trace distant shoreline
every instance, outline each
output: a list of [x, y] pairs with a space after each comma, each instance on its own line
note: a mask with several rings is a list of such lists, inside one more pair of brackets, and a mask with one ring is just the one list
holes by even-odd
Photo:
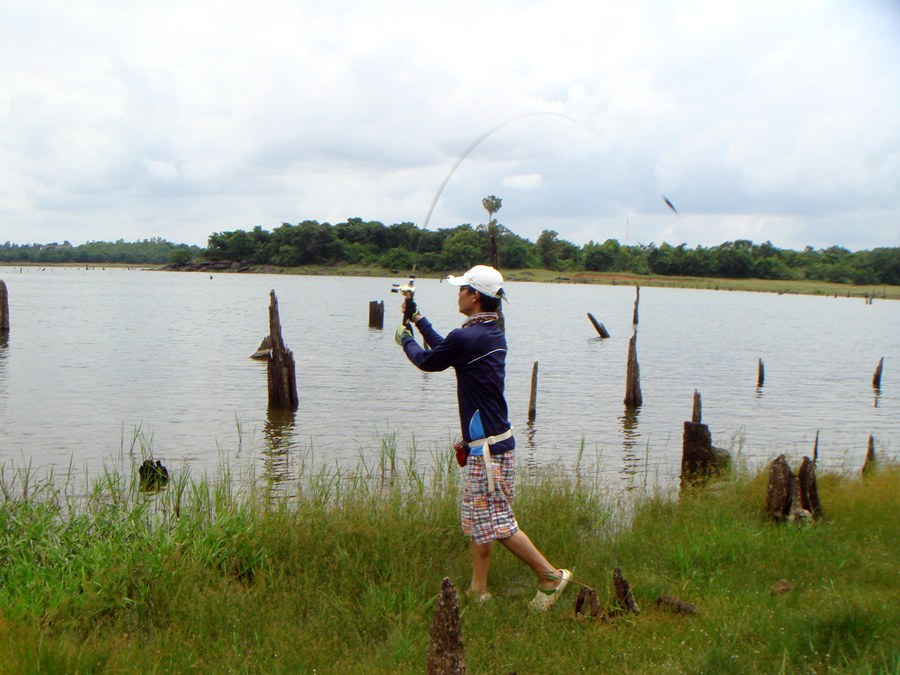
[[[543, 269], [517, 269], [503, 272], [508, 281], [636, 286], [731, 291], [758, 292], [795, 295], [803, 295], [900, 300], [900, 286], [886, 285], [852, 285], [810, 280], [783, 280], [641, 275], [624, 272], [561, 272]], [[91, 270], [108, 268], [153, 271], [172, 271], [217, 274], [282, 274], [316, 276], [365, 276], [391, 278], [403, 281], [409, 278], [409, 271], [392, 271], [385, 268], [354, 265], [343, 265], [331, 267], [319, 265], [286, 268], [269, 265], [222, 266], [213, 264], [195, 268], [174, 268], [168, 265], [109, 263], [63, 263], [57, 264], [35, 263], [9, 263], [0, 266], [11, 268], [70, 268]], [[420, 273], [419, 278], [440, 278], [442, 274]]]

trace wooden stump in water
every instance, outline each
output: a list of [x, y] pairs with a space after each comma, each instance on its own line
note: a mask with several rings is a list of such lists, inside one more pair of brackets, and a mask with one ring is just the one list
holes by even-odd
[[139, 486], [141, 491], [153, 491], [160, 490], [168, 485], [169, 475], [167, 468], [158, 460], [154, 463], [151, 459], [146, 459], [140, 466], [138, 470], [139, 478]]
[[636, 285], [636, 296], [634, 305], [633, 316], [633, 325], [638, 325], [639, 321], [639, 295], [640, 287]]
[[528, 411], [528, 423], [534, 423], [536, 416], [536, 397], [537, 387], [538, 367], [538, 363], [536, 360], [533, 364], [531, 382], [530, 397]]
[[271, 338], [268, 334], [262, 340], [257, 350], [250, 358], [261, 360], [262, 359], [266, 359], [270, 357], [272, 350], [272, 342]]
[[725, 450], [712, 446], [711, 435], [708, 425], [689, 421], [684, 421], [683, 444], [680, 479], [682, 486], [703, 481], [726, 471], [730, 463], [730, 456]]
[[598, 321], [589, 311], [587, 315], [589, 319], [593, 325], [595, 329], [601, 338], [609, 338], [610, 334], [604, 325]]
[[383, 329], [384, 319], [384, 301], [373, 301], [375, 300], [369, 302], [369, 319], [368, 324], [369, 328]]
[[702, 407], [701, 396], [698, 390], [694, 390], [693, 399], [692, 420], [684, 422], [682, 459], [681, 464], [681, 485], [704, 481], [712, 476], [719, 475], [729, 468], [731, 460], [728, 451], [712, 446], [711, 435], [708, 425], [702, 423]]
[[760, 358], [758, 361], [758, 376], [757, 387], [763, 387], [765, 380], [765, 369], [763, 360]]
[[640, 384], [640, 373], [636, 350], [637, 333], [635, 332], [629, 342], [626, 381], [626, 392], [624, 402], [625, 406], [638, 406], [642, 405], [642, 394]]
[[814, 520], [820, 519], [823, 515], [821, 503], [818, 495], [815, 468], [815, 462], [804, 456], [803, 460], [799, 469], [797, 479], [800, 491], [801, 506], [805, 511], [809, 512]]
[[282, 337], [277, 298], [274, 289], [270, 293], [269, 318], [270, 337], [272, 342], [272, 350], [268, 364], [267, 372], [269, 405], [273, 407], [295, 409], [299, 406], [296, 381], [295, 364], [292, 352], [285, 345]]
[[872, 383], [874, 388], [880, 389], [883, 370], [884, 357], [881, 358], [875, 370], [873, 375], [873, 379]]
[[702, 407], [701, 396], [698, 390], [695, 389], [693, 395], [692, 422], [696, 424], [700, 424], [702, 416]]
[[437, 606], [430, 629], [430, 641], [427, 655], [426, 672], [430, 675], [463, 674], [467, 672], [464, 646], [462, 642], [458, 603], [458, 594], [450, 579], [445, 577], [442, 582]]
[[8, 293], [7, 287], [4, 280], [0, 280], [0, 332], [9, 332], [10, 327], [9, 318]]
[[867, 451], [864, 463], [862, 468], [862, 472], [864, 475], [874, 469], [876, 464], [876, 459], [874, 439], [873, 435], [869, 435]]

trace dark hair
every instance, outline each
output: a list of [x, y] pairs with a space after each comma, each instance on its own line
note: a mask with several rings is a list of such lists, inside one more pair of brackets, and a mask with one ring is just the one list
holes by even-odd
[[500, 308], [501, 298], [495, 298], [479, 292], [481, 310], [485, 312], [495, 312]]

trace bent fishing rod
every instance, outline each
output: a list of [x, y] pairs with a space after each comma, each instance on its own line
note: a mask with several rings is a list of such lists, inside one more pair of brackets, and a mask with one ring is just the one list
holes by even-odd
[[[391, 293], [398, 293], [409, 299], [414, 298], [417, 265], [423, 237], [438, 202], [444, 190], [459, 167], [480, 144], [496, 132], [508, 125], [523, 119], [539, 116], [553, 116], [568, 120], [580, 126], [602, 141], [601, 136], [584, 123], [566, 114], [552, 111], [536, 111], [515, 116], [496, 125], [475, 139], [456, 160], [450, 170], [441, 183], [432, 200], [422, 227], [420, 231], [412, 268], [408, 282], [404, 284], [392, 284]], [[403, 317], [403, 324], [408, 326], [415, 308], [415, 303], [406, 303], [407, 307]]]

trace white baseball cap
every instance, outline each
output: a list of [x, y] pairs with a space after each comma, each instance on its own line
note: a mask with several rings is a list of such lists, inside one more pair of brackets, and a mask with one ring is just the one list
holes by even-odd
[[447, 277], [448, 283], [455, 286], [470, 286], [484, 295], [494, 298], [507, 298], [506, 294], [502, 286], [503, 282], [503, 278], [499, 271], [490, 266], [482, 265], [478, 265], [468, 270], [463, 276], [455, 276], [451, 275]]

